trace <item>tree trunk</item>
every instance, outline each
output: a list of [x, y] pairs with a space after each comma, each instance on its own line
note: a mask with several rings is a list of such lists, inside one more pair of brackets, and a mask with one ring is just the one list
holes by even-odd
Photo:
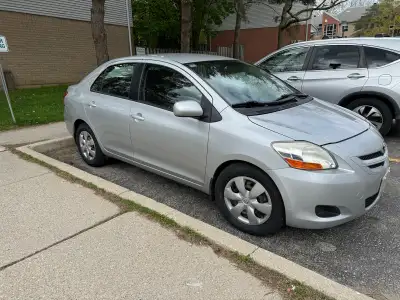
[[244, 0], [236, 0], [236, 18], [234, 35], [233, 46], [233, 58], [240, 59], [240, 35], [242, 16], [242, 3], [240, 3]]
[[281, 26], [278, 26], [278, 37], [277, 41], [278, 39], [277, 49], [279, 49], [283, 46], [284, 34], [284, 30], [279, 27]]
[[193, 30], [192, 28], [192, 49], [196, 50], [196, 51], [200, 50], [199, 47], [199, 43], [201, 31]]
[[99, 65], [109, 60], [109, 57], [107, 45], [107, 35], [105, 30], [104, 21], [104, 8], [105, 0], [92, 0], [91, 17], [91, 21], [92, 35], [95, 48], [97, 63]]
[[185, 53], [189, 53], [190, 51], [191, 45], [192, 23], [192, 0], [182, 0], [181, 3], [181, 52]]
[[283, 46], [284, 40], [284, 33], [285, 29], [287, 29], [287, 21], [286, 23], [287, 19], [288, 13], [291, 9], [293, 5], [293, 0], [286, 0], [284, 5], [282, 9], [282, 15], [281, 13], [280, 23], [278, 27], [278, 41], [277, 48], [279, 49]]

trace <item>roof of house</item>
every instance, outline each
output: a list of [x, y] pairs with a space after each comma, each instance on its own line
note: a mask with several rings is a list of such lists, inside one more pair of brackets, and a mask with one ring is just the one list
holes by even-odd
[[341, 21], [338, 17], [338, 16], [333, 15], [326, 11], [324, 11], [323, 14], [327, 15], [332, 18], [335, 19], [340, 22]]
[[352, 7], [345, 9], [345, 10], [336, 16], [341, 22], [347, 22], [349, 23], [354, 22], [360, 19], [366, 12], [368, 7]]
[[[253, 3], [249, 8], [247, 12], [247, 20], [241, 22], [241, 29], [263, 28], [266, 27], [274, 27], [278, 26], [277, 18], [279, 17], [282, 11], [283, 5], [264, 3]], [[234, 30], [235, 27], [236, 15], [234, 14], [229, 15], [217, 29], [219, 31], [230, 30]], [[300, 3], [294, 3], [293, 5], [292, 12], [295, 13], [307, 7]], [[300, 16], [303, 17], [303, 15]]]
[[[51, 0], [36, 0], [32, 1], [22, 0], [0, 0], [0, 11], [7, 11], [52, 17], [67, 19], [85, 21], [91, 21], [91, 14], [92, 0], [59, 0], [55, 1]], [[105, 3], [105, 13], [104, 20], [105, 24], [110, 24], [126, 26], [128, 23], [126, 2], [122, 0], [107, 0]], [[131, 1], [128, 1], [129, 9], [131, 12]], [[132, 22], [132, 18], [130, 18], [131, 24]]]

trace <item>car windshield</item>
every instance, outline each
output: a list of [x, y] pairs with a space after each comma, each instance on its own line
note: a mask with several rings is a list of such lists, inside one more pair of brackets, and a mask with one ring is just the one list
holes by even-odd
[[236, 105], [242, 103], [254, 102], [269, 103], [280, 99], [286, 95], [299, 92], [282, 81], [269, 73], [255, 66], [234, 60], [218, 60], [214, 61], [207, 61], [190, 63], [184, 64], [195, 72], [209, 84], [215, 91], [220, 94], [229, 105]]

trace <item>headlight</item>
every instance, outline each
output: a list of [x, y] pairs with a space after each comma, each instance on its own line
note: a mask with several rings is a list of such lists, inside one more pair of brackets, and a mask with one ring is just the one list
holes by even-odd
[[326, 150], [319, 146], [309, 142], [301, 141], [297, 141], [295, 142], [278, 142], [272, 143], [273, 149], [287, 162], [290, 167], [298, 169], [307, 170], [322, 170], [333, 169], [337, 168], [337, 164], [333, 157]]

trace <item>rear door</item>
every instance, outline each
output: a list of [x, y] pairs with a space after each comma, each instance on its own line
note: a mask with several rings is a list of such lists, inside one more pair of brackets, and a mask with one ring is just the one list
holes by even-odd
[[107, 67], [92, 84], [90, 91], [85, 97], [85, 109], [90, 125], [98, 140], [105, 149], [115, 154], [129, 158], [133, 158], [133, 153], [129, 127], [131, 121], [130, 112], [132, 101], [130, 98], [132, 74], [139, 72], [141, 65], [134, 63], [121, 63]]
[[266, 57], [265, 59], [261, 61], [256, 63], [257, 66], [272, 73], [276, 76], [285, 81], [300, 91], [302, 90], [302, 85], [305, 72], [306, 63], [311, 47], [307, 46], [301, 46], [297, 47], [291, 47], [287, 49], [284, 49], [271, 55]]
[[314, 47], [303, 81], [303, 92], [317, 98], [337, 104], [346, 95], [356, 92], [361, 91], [368, 78], [368, 71], [362, 53], [361, 46], [355, 45], [318, 45]]

